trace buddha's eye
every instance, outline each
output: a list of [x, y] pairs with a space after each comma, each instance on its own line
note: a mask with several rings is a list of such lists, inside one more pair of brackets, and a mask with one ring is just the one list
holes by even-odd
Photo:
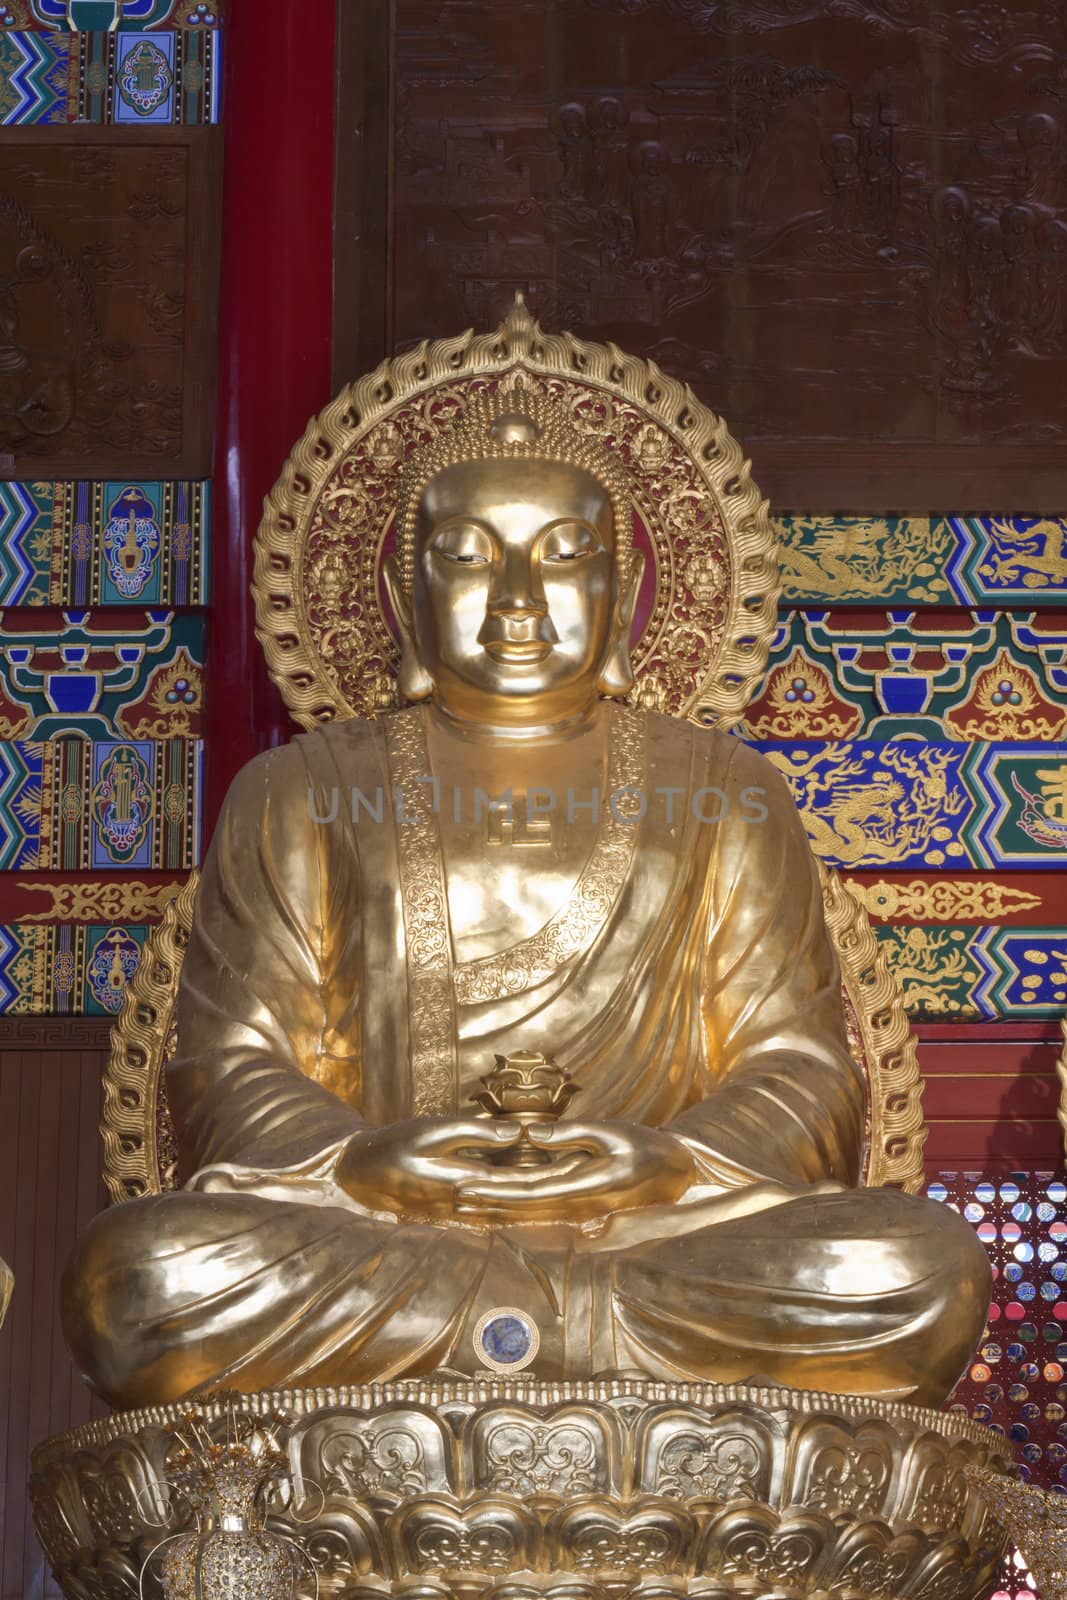
[[469, 566], [481, 566], [490, 564], [492, 560], [492, 547], [489, 536], [484, 528], [475, 523], [458, 521], [447, 523], [436, 531], [431, 542], [432, 550], [449, 562]]
[[573, 521], [563, 521], [553, 525], [543, 534], [540, 553], [542, 561], [557, 564], [578, 561], [603, 549], [603, 544], [595, 529], [585, 522]]

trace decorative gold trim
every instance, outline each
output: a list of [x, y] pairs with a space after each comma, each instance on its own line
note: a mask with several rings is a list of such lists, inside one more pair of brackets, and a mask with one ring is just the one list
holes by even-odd
[[[728, 728], [737, 723], [763, 674], [776, 624], [779, 588], [775, 534], [742, 452], [723, 421], [653, 363], [566, 333], [545, 335], [518, 297], [504, 324], [489, 333], [422, 342], [347, 388], [309, 425], [268, 498], [255, 542], [253, 590], [259, 636], [270, 672], [295, 719], [304, 727], [357, 714], [372, 716], [395, 702], [396, 647], [382, 610], [377, 577], [406, 452], [460, 415], [469, 397], [507, 374], [544, 387], [569, 406], [575, 423], [600, 436], [625, 421], [633, 434], [630, 476], [634, 501], [659, 552], [670, 555], [669, 570], [658, 574], [654, 609], [635, 649], [636, 703]], [[685, 465], [673, 496], [662, 475], [670, 460]]]
[[868, 1131], [863, 1183], [869, 1187], [892, 1185], [914, 1194], [924, 1187], [923, 1149], [927, 1135], [922, 1112], [923, 1083], [918, 1063], [917, 1042], [908, 1018], [902, 989], [892, 973], [860, 899], [852, 894], [837, 872], [819, 863], [826, 923], [840, 963], [850, 1041], [867, 1078]]
[[413, 707], [386, 718], [385, 730], [392, 791], [398, 802], [397, 848], [404, 927], [409, 1010], [409, 1045], [413, 1111], [416, 1116], [448, 1115], [456, 1106], [457, 1041], [451, 936], [444, 866], [434, 807], [434, 796], [421, 707]]
[[[835, 1417], [858, 1423], [874, 1420], [973, 1443], [1010, 1463], [1012, 1448], [1002, 1435], [959, 1413], [875, 1397], [751, 1384], [694, 1383], [626, 1376], [573, 1380], [540, 1379], [534, 1376], [457, 1378], [439, 1371], [422, 1377], [369, 1384], [266, 1390], [248, 1394], [225, 1391], [198, 1397], [196, 1405], [208, 1421], [225, 1417], [229, 1407], [236, 1406], [242, 1415], [274, 1417], [280, 1413], [297, 1420], [331, 1408], [372, 1412], [397, 1405], [430, 1407], [456, 1416], [491, 1403], [512, 1402], [535, 1408], [575, 1404], [608, 1405], [621, 1411], [665, 1404], [706, 1409], [729, 1406], [751, 1406], [792, 1416]], [[148, 1429], [167, 1429], [188, 1414], [188, 1400], [107, 1414], [39, 1443], [31, 1454], [32, 1471], [39, 1474], [78, 1450], [100, 1448]]]
[[873, 883], [861, 883], [850, 877], [845, 883], [849, 891], [869, 913], [883, 920], [890, 917], [904, 917], [916, 921], [939, 922], [996, 922], [1008, 915], [1035, 908], [1041, 904], [1041, 897], [991, 880], [946, 879], [942, 878], [914, 879], [904, 884], [881, 879]]
[[146, 941], [136, 970], [125, 991], [122, 1006], [111, 1033], [111, 1049], [103, 1077], [104, 1103], [101, 1130], [104, 1146], [104, 1178], [112, 1204], [162, 1191], [172, 1186], [172, 1156], [162, 1148], [170, 1130], [160, 1101], [161, 1071], [173, 1048], [172, 1034], [180, 968], [190, 931], [200, 873], [194, 870]]
[[629, 873], [637, 838], [637, 827], [612, 800], [624, 790], [645, 791], [645, 770], [643, 724], [629, 707], [611, 707], [606, 814], [601, 814], [595, 844], [565, 905], [539, 931], [501, 953], [454, 966], [456, 1000], [463, 1006], [507, 998], [550, 976], [565, 961], [585, 946], [603, 926]]
[[182, 887], [182, 883], [155, 884], [136, 879], [79, 882], [40, 883], [22, 879], [17, 886], [20, 890], [49, 897], [48, 909], [20, 913], [19, 923], [36, 923], [62, 920], [79, 922], [100, 921], [127, 922], [158, 918]]

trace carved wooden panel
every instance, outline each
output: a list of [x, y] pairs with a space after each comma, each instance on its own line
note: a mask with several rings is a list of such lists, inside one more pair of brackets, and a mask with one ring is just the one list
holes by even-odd
[[928, 0], [499, 0], [397, 0], [393, 96], [392, 264], [386, 337], [401, 344], [498, 319], [519, 287], [546, 324], [617, 341], [687, 378], [742, 438], [776, 503], [814, 509], [1030, 507], [1061, 511], [1067, 497], [1067, 15], [1062, 6]]
[[80, 126], [5, 130], [0, 155], [0, 477], [203, 477], [210, 464], [217, 215], [213, 194], [213, 130], [156, 128], [112, 133]]

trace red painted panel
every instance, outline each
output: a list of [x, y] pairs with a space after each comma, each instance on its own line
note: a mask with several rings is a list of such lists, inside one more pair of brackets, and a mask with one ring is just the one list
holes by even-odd
[[949, 1079], [1037, 1075], [1054, 1076], [1059, 1049], [1058, 1043], [1008, 1040], [1001, 1044], [961, 1041], [949, 1041], [934, 1049], [928, 1044], [920, 1044], [920, 1055], [927, 1084], [942, 1078]]
[[932, 1022], [916, 1024], [914, 1030], [919, 1040], [929, 1045], [958, 1040], [969, 1040], [1007, 1046], [1012, 1042], [1061, 1042], [1063, 1033], [1057, 1020], [1031, 1022]]
[[1055, 1075], [1006, 1074], [970, 1077], [931, 1077], [926, 1080], [924, 1103], [927, 1120], [942, 1119], [970, 1122], [1025, 1118], [1055, 1118], [1059, 1101], [1059, 1083]]
[[[188, 875], [165, 870], [137, 872], [136, 881], [159, 893], [158, 901], [147, 895], [143, 900], [129, 894], [130, 875], [119, 872], [104, 873], [87, 870], [26, 874], [11, 872], [0, 874], [0, 920], [9, 923], [34, 924], [116, 921], [153, 924], [161, 919], [166, 899], [180, 890]], [[102, 885], [102, 892], [79, 901], [78, 890], [90, 885]]]
[[1006, 1119], [996, 1123], [929, 1122], [924, 1157], [927, 1174], [932, 1177], [947, 1169], [974, 1171], [990, 1174], [1031, 1169], [1061, 1170], [1063, 1162], [1063, 1137], [1058, 1121], [1018, 1121]]
[[1001, 1171], [1040, 1167], [1058, 1168], [1063, 1164], [1064, 1141], [1057, 1115], [1061, 1090], [1056, 1068], [1063, 1040], [1057, 1023], [1040, 1022], [1030, 1024], [946, 1023], [918, 1025], [920, 1063], [925, 1079], [924, 1110], [929, 1133], [925, 1151], [927, 1171], [932, 1174], [948, 1167]]

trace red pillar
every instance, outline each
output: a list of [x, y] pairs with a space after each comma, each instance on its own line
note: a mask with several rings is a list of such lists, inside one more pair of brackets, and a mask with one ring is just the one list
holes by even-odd
[[252, 542], [264, 498], [308, 420], [330, 397], [336, 0], [297, 5], [291, 0], [244, 0], [228, 9], [224, 43], [224, 155], [217, 420], [213, 481], [213, 541], [207, 659], [205, 841], [209, 836], [227, 786], [240, 766], [257, 753], [286, 739], [294, 729], [264, 668], [248, 594], [252, 565]]

